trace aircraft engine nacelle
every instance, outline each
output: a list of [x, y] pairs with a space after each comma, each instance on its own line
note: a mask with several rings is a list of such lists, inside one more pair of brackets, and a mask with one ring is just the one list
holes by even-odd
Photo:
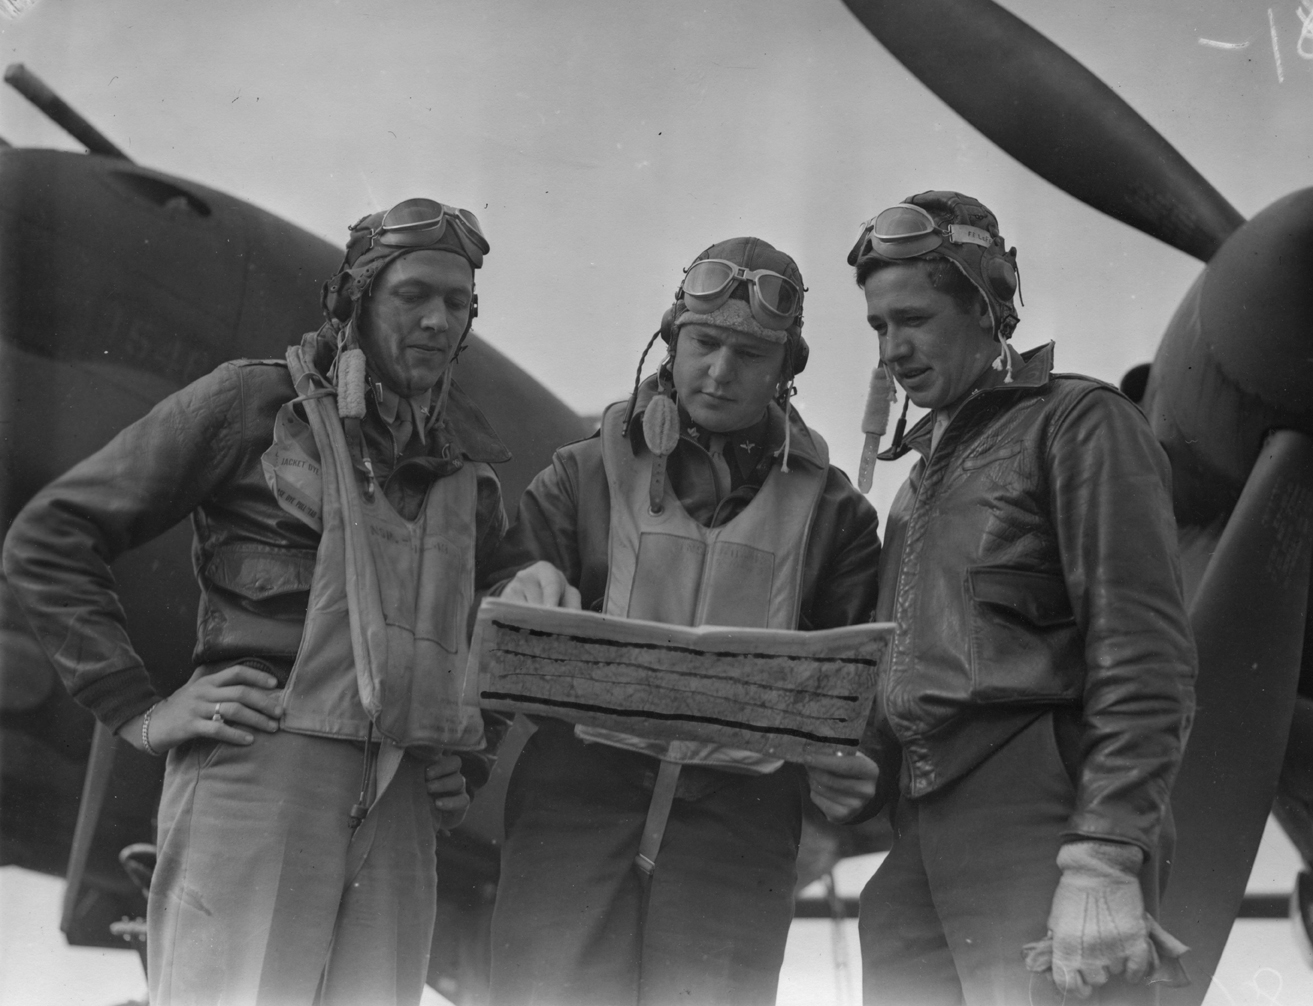
[[1173, 463], [1176, 515], [1182, 525], [1211, 525], [1226, 517], [1237, 500], [1270, 429], [1289, 428], [1313, 435], [1313, 189], [1304, 189], [1278, 200], [1232, 234], [1198, 277], [1169, 324], [1153, 364], [1142, 406]]

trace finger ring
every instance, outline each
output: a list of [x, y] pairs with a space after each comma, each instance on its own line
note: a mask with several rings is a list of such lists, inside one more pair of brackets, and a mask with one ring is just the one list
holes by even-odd
[[211, 718], [212, 722], [221, 723], [225, 722], [221, 712], [221, 703], [216, 703], [215, 709]]

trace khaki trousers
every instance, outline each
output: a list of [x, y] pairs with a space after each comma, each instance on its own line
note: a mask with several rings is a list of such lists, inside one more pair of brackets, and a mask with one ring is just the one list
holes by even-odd
[[353, 837], [348, 814], [360, 791], [363, 744], [284, 732], [257, 735], [250, 747], [203, 741], [184, 745], [169, 754], [159, 818], [158, 857], [148, 908], [148, 975], [151, 1006], [342, 1004], [418, 1003], [426, 976], [435, 912], [436, 881], [434, 826], [421, 765], [408, 755]]

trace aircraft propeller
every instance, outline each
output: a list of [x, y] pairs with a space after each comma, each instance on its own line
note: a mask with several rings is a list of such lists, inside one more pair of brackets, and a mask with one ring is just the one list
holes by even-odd
[[1079, 200], [1205, 262], [1245, 219], [1144, 119], [1080, 63], [1021, 20], [989, 0], [843, 0], [852, 13], [916, 77], [984, 135], [1024, 165]]

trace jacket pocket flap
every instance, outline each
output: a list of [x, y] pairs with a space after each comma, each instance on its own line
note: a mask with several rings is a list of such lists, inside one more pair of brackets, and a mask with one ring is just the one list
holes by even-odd
[[206, 576], [215, 585], [255, 601], [285, 594], [309, 591], [312, 582], [316, 560], [315, 552], [301, 552], [252, 546], [222, 548], [213, 557], [205, 569]]
[[995, 440], [982, 443], [978, 445], [962, 458], [960, 463], [962, 470], [973, 471], [995, 463], [1011, 459], [1023, 451], [1023, 443], [1019, 440], [1015, 440], [1001, 444]]
[[1037, 626], [1050, 626], [1075, 621], [1064, 579], [1057, 575], [1012, 569], [981, 567], [968, 570], [968, 577], [973, 598], [977, 603], [1011, 609]]

